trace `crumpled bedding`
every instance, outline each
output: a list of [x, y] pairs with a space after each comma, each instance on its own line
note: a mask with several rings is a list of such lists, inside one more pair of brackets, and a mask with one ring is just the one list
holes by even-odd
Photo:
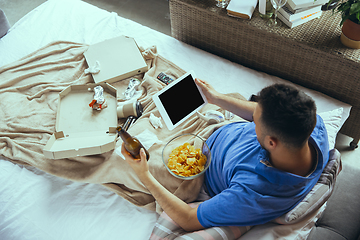
[[[58, 93], [71, 84], [84, 84], [93, 82], [91, 75], [83, 77], [83, 72], [87, 65], [83, 55], [89, 45], [70, 42], [61, 41], [52, 43], [17, 61], [0, 68], [0, 98], [0, 112], [2, 117], [0, 121], [0, 154], [11, 161], [25, 165], [30, 165], [56, 176], [75, 181], [101, 184], [136, 205], [152, 210], [157, 210], [155, 201], [127, 163], [113, 150], [102, 154], [54, 160], [45, 158], [42, 151], [51, 135], [55, 130], [56, 113], [58, 98]], [[139, 99], [144, 109], [143, 114], [128, 131], [135, 136], [147, 129], [156, 135], [160, 141], [154, 144], [149, 150], [150, 154], [149, 167], [155, 178], [171, 192], [187, 203], [195, 200], [202, 184], [203, 178], [201, 177], [188, 181], [181, 180], [171, 176], [163, 165], [161, 155], [162, 148], [172, 138], [183, 133], [191, 133], [196, 134], [206, 139], [214, 130], [227, 122], [211, 125], [201, 120], [195, 115], [190, 118], [174, 130], [170, 131], [165, 127], [157, 129], [153, 128], [149, 121], [149, 117], [152, 112], [156, 117], [160, 116], [151, 97], [166, 85], [155, 79], [157, 74], [162, 71], [178, 77], [186, 72], [171, 62], [157, 54], [155, 46], [142, 51], [150, 70], [143, 76], [135, 76], [143, 81], [140, 87], [142, 94]], [[121, 94], [127, 87], [129, 79], [110, 84], [118, 89], [118, 101], [122, 101]], [[209, 104], [202, 109], [203, 112], [209, 109], [220, 110], [216, 106]], [[122, 141], [118, 138], [116, 148], [121, 146]], [[124, 120], [119, 120], [120, 125]]]

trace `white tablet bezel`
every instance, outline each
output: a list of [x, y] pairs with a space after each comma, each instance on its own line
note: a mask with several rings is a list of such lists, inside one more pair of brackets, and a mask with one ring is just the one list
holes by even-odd
[[[188, 72], [172, 82], [157, 93], [152, 97], [153, 100], [158, 110], [166, 125], [169, 130], [172, 130], [182, 123], [191, 116], [204, 106], [206, 103], [207, 105], [207, 100], [201, 89], [196, 85], [195, 80], [195, 73], [192, 71]], [[173, 124], [166, 110], [159, 97], [161, 94], [172, 88], [177, 84], [184, 79], [189, 75], [191, 76], [203, 100], [203, 104], [195, 108], [192, 112], [188, 114], [175, 124]], [[184, 97], [192, 97], [185, 94], [187, 93], [184, 93]], [[179, 101], [179, 99], [174, 99], [174, 101]]]

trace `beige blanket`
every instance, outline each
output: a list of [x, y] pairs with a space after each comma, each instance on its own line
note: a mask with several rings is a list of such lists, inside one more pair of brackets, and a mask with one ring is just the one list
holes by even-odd
[[[91, 76], [81, 77], [87, 65], [83, 53], [88, 49], [87, 45], [68, 42], [55, 42], [13, 63], [0, 68], [0, 154], [11, 161], [21, 164], [33, 166], [54, 175], [71, 180], [98, 184], [102, 184], [136, 205], [155, 210], [156, 206], [154, 199], [125, 161], [113, 151], [97, 155], [55, 160], [45, 158], [42, 151], [51, 135], [55, 130], [56, 112], [59, 92], [71, 84], [85, 84], [93, 81]], [[187, 181], [180, 180], [170, 175], [162, 164], [161, 151], [165, 144], [172, 138], [182, 133], [194, 133], [206, 139], [215, 129], [228, 122], [215, 125], [210, 125], [199, 119], [195, 115], [171, 132], [165, 126], [161, 129], [154, 129], [149, 121], [150, 113], [160, 116], [151, 98], [154, 93], [163, 88], [164, 84], [157, 80], [156, 76], [162, 71], [178, 77], [186, 72], [158, 55], [155, 46], [142, 51], [150, 67], [145, 76], [135, 76], [142, 81], [141, 88], [143, 92], [139, 100], [144, 108], [144, 113], [129, 130], [129, 134], [136, 135], [147, 129], [155, 134], [161, 142], [154, 144], [149, 150], [151, 157], [149, 161], [150, 171], [160, 183], [177, 196], [187, 202], [195, 200], [202, 184], [203, 178]], [[122, 101], [122, 94], [128, 85], [129, 79], [111, 84], [118, 89], [118, 101]], [[213, 105], [207, 105], [203, 110], [218, 108]], [[122, 140], [118, 139], [116, 147], [121, 146]], [[120, 125], [124, 120], [119, 120]]]

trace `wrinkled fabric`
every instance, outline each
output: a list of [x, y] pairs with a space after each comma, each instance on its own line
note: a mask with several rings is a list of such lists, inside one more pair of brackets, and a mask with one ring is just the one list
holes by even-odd
[[[50, 137], [55, 131], [55, 126], [58, 97], [60, 91], [72, 84], [79, 84], [94, 83], [90, 74], [82, 77], [87, 65], [83, 53], [87, 50], [88, 45], [62, 41], [52, 43], [25, 57], [13, 63], [0, 68], [0, 116], [0, 154], [10, 160], [25, 165], [30, 165], [56, 176], [75, 181], [102, 184], [131, 202], [135, 204], [152, 210], [156, 209], [155, 201], [128, 164], [113, 150], [102, 154], [54, 160], [45, 158], [42, 151]], [[149, 121], [150, 114], [161, 117], [152, 100], [152, 95], [166, 86], [155, 78], [161, 71], [179, 77], [186, 72], [157, 54], [155, 46], [141, 51], [149, 67], [148, 72], [144, 75], [134, 76], [143, 82], [138, 88], [143, 92], [139, 99], [144, 111], [142, 115], [128, 131], [131, 135], [135, 136], [147, 130], [155, 134], [160, 141], [152, 146], [149, 150], [150, 154], [149, 167], [151, 172], [160, 183], [181, 199], [187, 202], [195, 200], [203, 182], [202, 177], [189, 181], [180, 180], [170, 175], [163, 164], [161, 153], [163, 148], [168, 141], [179, 134], [186, 133], [197, 134], [206, 139], [218, 125], [209, 125], [194, 115], [173, 131], [169, 131], [166, 127], [155, 129]], [[125, 101], [121, 97], [131, 79], [127, 79], [110, 84], [118, 90], [118, 101]], [[208, 105], [202, 110], [219, 109], [213, 105]], [[122, 141], [118, 138], [116, 148], [121, 147]], [[120, 119], [118, 124], [122, 124], [124, 120]]]

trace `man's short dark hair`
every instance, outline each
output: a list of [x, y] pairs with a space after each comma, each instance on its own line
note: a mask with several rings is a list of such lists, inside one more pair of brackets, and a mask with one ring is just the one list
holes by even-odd
[[292, 86], [284, 84], [275, 84], [262, 89], [258, 95], [257, 100], [262, 109], [260, 120], [265, 128], [265, 134], [278, 138], [283, 143], [289, 146], [297, 148], [301, 147], [306, 143], [316, 124], [316, 106], [314, 100], [303, 92]]

